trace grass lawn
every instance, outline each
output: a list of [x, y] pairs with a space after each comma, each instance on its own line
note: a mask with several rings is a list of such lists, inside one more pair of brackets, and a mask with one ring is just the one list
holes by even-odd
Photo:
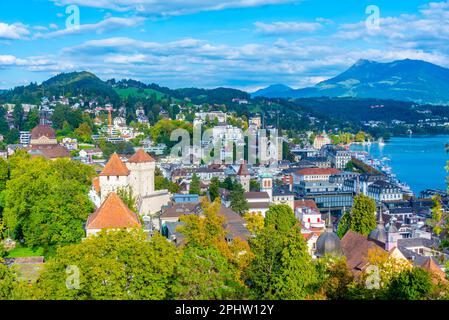
[[43, 250], [42, 248], [38, 248], [34, 250], [31, 248], [16, 248], [8, 252], [6, 258], [21, 258], [26, 257], [43, 256]]

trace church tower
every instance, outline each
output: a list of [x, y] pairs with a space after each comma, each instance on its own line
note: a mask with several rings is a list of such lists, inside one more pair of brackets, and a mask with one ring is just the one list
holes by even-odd
[[261, 186], [261, 192], [267, 192], [270, 198], [270, 202], [273, 202], [273, 178], [271, 174], [262, 174], [261, 176], [260, 174]]
[[131, 188], [133, 192], [133, 196], [137, 198], [142, 198], [151, 195], [154, 191], [154, 178], [156, 166], [155, 160], [146, 152], [142, 149], [139, 149], [128, 161], [127, 166], [130, 171], [129, 179], [129, 183]]
[[237, 174], [237, 179], [242, 186], [246, 193], [250, 191], [250, 174], [247, 168], [246, 162], [244, 160], [241, 165]]

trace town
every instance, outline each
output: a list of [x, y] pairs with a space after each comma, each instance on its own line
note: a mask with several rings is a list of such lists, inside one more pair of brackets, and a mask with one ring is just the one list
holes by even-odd
[[[22, 104], [5, 104], [3, 121], [16, 137], [2, 137], [4, 147], [0, 154], [5, 164], [2, 228], [5, 266], [17, 269], [20, 280], [29, 284], [45, 282], [45, 265], [51, 264], [57, 246], [82, 245], [98, 237], [108, 240], [108, 234], [115, 230], [140, 230], [145, 236], [139, 240], [144, 242], [162, 238], [174, 248], [184, 248], [195, 241], [206, 241], [212, 237], [201, 226], [201, 221], [212, 224], [215, 213], [219, 218], [223, 245], [240, 252], [239, 257], [247, 255], [248, 262], [236, 260], [240, 268], [251, 270], [249, 252], [255, 243], [254, 255], [262, 246], [257, 240], [270, 223], [298, 225], [309, 260], [318, 263], [330, 258], [344, 260], [348, 278], [361, 285], [376, 272], [383, 284], [396, 273], [415, 267], [426, 270], [439, 284], [447, 285], [446, 271], [449, 254], [444, 218], [449, 209], [449, 197], [446, 191], [429, 189], [417, 195], [404, 183], [399, 181], [383, 159], [373, 159], [365, 152], [349, 150], [352, 143], [368, 144], [376, 143], [367, 133], [334, 133], [327, 131], [308, 131], [298, 137], [290, 137], [274, 125], [266, 125], [265, 114], [253, 113], [247, 118], [239, 117], [223, 105], [193, 104], [182, 100], [156, 107], [157, 118], [150, 123], [149, 115], [140, 104], [131, 116], [128, 109], [79, 96], [69, 98], [62, 96], [42, 97], [40, 105]], [[81, 217], [86, 213], [86, 218], [59, 222], [77, 224], [77, 236], [71, 238], [56, 232], [44, 239], [39, 232], [50, 233], [45, 224], [55, 218], [31, 219], [40, 208], [28, 202], [29, 210], [12, 198], [19, 175], [31, 176], [38, 165], [49, 169], [48, 175], [57, 174], [58, 166], [77, 179], [83, 179], [86, 189], [79, 209], [91, 211], [74, 213]], [[187, 145], [187, 161], [183, 161], [174, 150], [178, 141], [169, 139], [175, 129], [183, 129], [189, 137], [197, 127], [204, 127], [212, 132], [208, 140], [201, 140], [200, 146], [218, 146], [213, 162], [206, 162], [195, 146]], [[254, 134], [262, 130], [280, 131], [275, 137], [258, 139], [254, 145], [248, 145], [243, 129]], [[91, 174], [74, 172], [69, 162], [91, 169]], [[259, 293], [258, 297], [289, 298], [288, 293], [278, 294]], [[315, 294], [304, 289], [292, 298], [311, 297]], [[179, 298], [191, 298], [188, 288], [178, 289]], [[232, 98], [231, 103], [245, 105], [252, 103], [246, 99]], [[241, 297], [235, 294], [211, 297], [201, 291], [201, 298]], [[32, 194], [32, 188], [20, 197], [45, 197]], [[195, 233], [205, 232], [203, 240], [195, 239]], [[185, 280], [184, 287], [195, 286], [191, 281]], [[162, 255], [163, 244], [155, 244]], [[256, 290], [263, 290], [263, 284], [256, 284]], [[287, 222], [290, 214], [294, 221]]]

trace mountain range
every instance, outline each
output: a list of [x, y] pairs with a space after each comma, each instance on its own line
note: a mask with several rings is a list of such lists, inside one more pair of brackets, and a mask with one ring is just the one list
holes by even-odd
[[390, 99], [402, 101], [411, 101], [419, 103], [444, 104], [449, 104], [449, 69], [425, 61], [405, 59], [388, 63], [382, 63], [366, 60], [360, 60], [344, 72], [333, 78], [319, 83], [313, 87], [298, 89], [294, 89], [284, 85], [278, 84], [253, 92], [251, 97], [282, 98], [301, 98], [322, 97], [341, 98], [339, 97]]

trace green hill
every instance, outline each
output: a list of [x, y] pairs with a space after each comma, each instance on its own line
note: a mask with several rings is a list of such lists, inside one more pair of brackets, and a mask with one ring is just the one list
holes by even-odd
[[118, 94], [113, 89], [110, 85], [103, 81], [93, 74], [88, 72], [73, 72], [69, 73], [62, 73], [44, 82], [40, 85], [33, 83], [27, 86], [21, 86], [7, 92], [0, 96], [0, 101], [15, 103], [39, 103], [42, 97], [47, 96], [58, 96], [62, 95], [67, 96], [77, 96], [81, 94], [87, 98], [95, 98], [114, 103], [118, 103], [120, 99]]

